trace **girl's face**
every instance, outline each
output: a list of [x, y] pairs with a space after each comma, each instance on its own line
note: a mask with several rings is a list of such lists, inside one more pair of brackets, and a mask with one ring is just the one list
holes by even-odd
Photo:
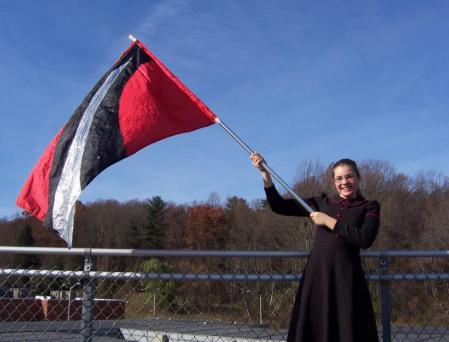
[[340, 197], [347, 199], [354, 198], [356, 197], [360, 179], [357, 176], [352, 167], [346, 165], [337, 166], [334, 170], [334, 184], [337, 191]]

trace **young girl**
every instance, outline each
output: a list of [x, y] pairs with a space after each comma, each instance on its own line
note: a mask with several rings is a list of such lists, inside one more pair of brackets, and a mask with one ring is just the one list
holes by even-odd
[[285, 199], [279, 195], [269, 174], [262, 165], [263, 158], [256, 153], [251, 156], [252, 163], [261, 173], [268, 202], [272, 210], [276, 213], [289, 216], [310, 216], [316, 226], [315, 242], [303, 273], [293, 308], [287, 342], [378, 342], [378, 338], [375, 319], [369, 291], [360, 260], [360, 248], [368, 248], [374, 243], [379, 227], [380, 206], [378, 202], [365, 200], [359, 190], [360, 174], [356, 163], [349, 159], [343, 159], [335, 163], [332, 168], [332, 175], [336, 194], [329, 196], [325, 194], [304, 200], [316, 211], [310, 214], [293, 199]]

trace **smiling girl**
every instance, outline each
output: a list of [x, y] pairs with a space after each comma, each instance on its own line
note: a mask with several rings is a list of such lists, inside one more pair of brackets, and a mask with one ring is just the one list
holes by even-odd
[[361, 177], [356, 163], [350, 159], [343, 159], [332, 165], [332, 176], [336, 193], [329, 196], [325, 194], [304, 200], [316, 211], [310, 214], [293, 199], [284, 199], [277, 191], [268, 172], [263, 166], [264, 159], [256, 153], [251, 156], [252, 163], [261, 173], [268, 202], [272, 210], [278, 214], [290, 216], [309, 216], [316, 225], [315, 242], [303, 273], [293, 308], [287, 342], [379, 342], [373, 308], [367, 283], [361, 263], [360, 248], [368, 248], [374, 243], [379, 227], [380, 204], [376, 201], [368, 201], [360, 194], [359, 185]]

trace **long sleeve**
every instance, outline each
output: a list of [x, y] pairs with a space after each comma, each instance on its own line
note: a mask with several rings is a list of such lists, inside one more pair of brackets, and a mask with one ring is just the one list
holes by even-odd
[[380, 204], [376, 201], [371, 201], [367, 206], [367, 210], [362, 225], [359, 227], [347, 224], [343, 222], [338, 220], [335, 226], [334, 231], [339, 236], [344, 239], [348, 242], [359, 246], [364, 249], [368, 248], [373, 244], [378, 232], [379, 227], [380, 223]]
[[301, 206], [296, 200], [292, 199], [286, 199], [281, 196], [278, 192], [274, 185], [270, 187], [265, 189], [266, 194], [268, 202], [272, 211], [278, 214], [288, 216], [309, 216], [308, 211]]

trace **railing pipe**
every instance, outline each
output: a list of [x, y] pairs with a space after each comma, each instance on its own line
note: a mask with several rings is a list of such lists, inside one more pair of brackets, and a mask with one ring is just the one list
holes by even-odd
[[[62, 255], [95, 256], [105, 256], [152, 257], [234, 257], [245, 258], [249, 257], [262, 258], [292, 258], [309, 256], [310, 252], [306, 251], [259, 251], [237, 250], [173, 250], [151, 249], [113, 249], [91, 248], [73, 248], [69, 249], [65, 248], [35, 247], [20, 247], [0, 246], [0, 254], [17, 254]], [[363, 251], [359, 254], [364, 257], [378, 258], [382, 256], [391, 257], [449, 257], [449, 249], [447, 250], [399, 250], [377, 251]]]
[[[302, 278], [300, 274], [276, 274], [260, 273], [256, 274], [248, 273], [225, 273], [221, 274], [211, 273], [158, 273], [150, 272], [146, 273], [140, 272], [117, 272], [91, 271], [88, 278], [99, 280], [163, 280], [186, 281], [251, 281], [298, 281]], [[80, 282], [85, 274], [83, 271], [42, 270], [16, 269], [0, 269], [0, 276], [31, 277], [40, 277], [55, 278], [74, 279]], [[449, 273], [437, 272], [431, 273], [407, 273], [381, 274], [375, 273], [367, 274], [366, 278], [371, 281], [449, 281]]]

